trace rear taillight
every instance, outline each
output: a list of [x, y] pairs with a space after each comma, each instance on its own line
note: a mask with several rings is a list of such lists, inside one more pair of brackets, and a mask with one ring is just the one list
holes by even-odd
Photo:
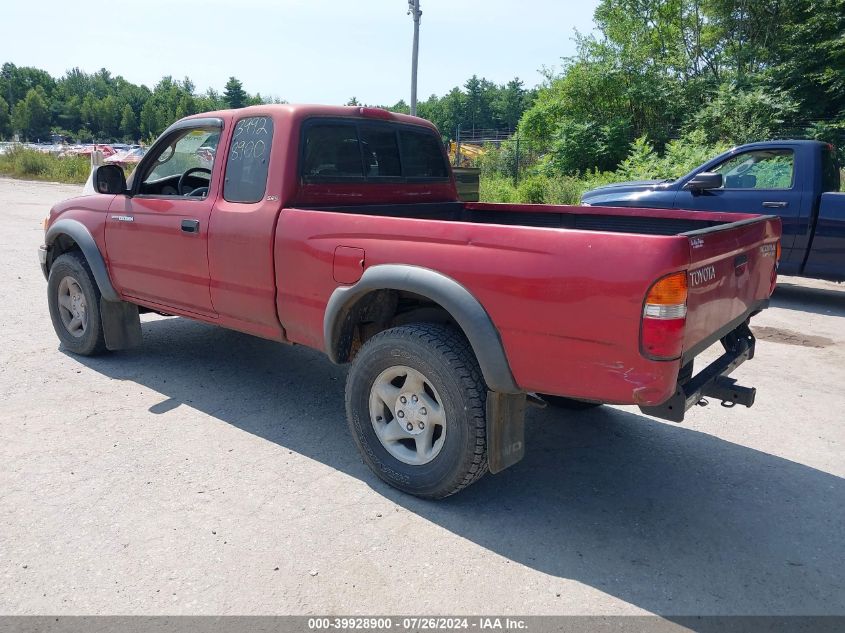
[[677, 272], [663, 277], [653, 284], [646, 297], [643, 308], [641, 331], [641, 350], [644, 355], [657, 360], [672, 360], [680, 357], [682, 352], [687, 309], [687, 272]]

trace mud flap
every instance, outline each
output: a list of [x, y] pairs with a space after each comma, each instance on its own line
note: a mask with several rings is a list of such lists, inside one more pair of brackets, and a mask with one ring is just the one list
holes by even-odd
[[114, 302], [100, 298], [100, 312], [103, 324], [105, 343], [108, 350], [113, 351], [132, 348], [140, 345], [142, 341], [139, 312], [137, 305], [122, 301]]
[[489, 471], [495, 474], [519, 462], [524, 456], [524, 427], [526, 403], [526, 394], [508, 394], [490, 391], [487, 396], [486, 407], [487, 449]]

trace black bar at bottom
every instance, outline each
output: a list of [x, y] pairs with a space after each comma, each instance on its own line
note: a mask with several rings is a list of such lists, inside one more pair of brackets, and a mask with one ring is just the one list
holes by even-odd
[[727, 378], [737, 367], [754, 356], [755, 340], [747, 321], [720, 339], [726, 353], [721, 356], [688, 381], [677, 385], [675, 393], [665, 402], [659, 405], [640, 407], [642, 413], [671, 421], [683, 422], [686, 411], [707, 396], [722, 400], [728, 406], [739, 404], [749, 407], [754, 403], [756, 392], [754, 388], [743, 387], [735, 384], [735, 380]]

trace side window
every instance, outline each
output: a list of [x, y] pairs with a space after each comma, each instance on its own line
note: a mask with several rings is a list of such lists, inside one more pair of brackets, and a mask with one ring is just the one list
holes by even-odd
[[243, 118], [237, 121], [227, 158], [223, 194], [224, 199], [229, 202], [254, 203], [262, 200], [266, 191], [270, 154], [274, 130], [272, 118], [263, 116]]
[[758, 150], [742, 153], [728, 159], [710, 171], [723, 174], [725, 189], [789, 189], [793, 186], [794, 163], [794, 155], [792, 150], [784, 149], [775, 149], [771, 150]]
[[448, 178], [448, 170], [444, 161], [439, 140], [433, 134], [421, 132], [403, 130], [399, 133], [402, 150], [403, 166], [403, 176], [410, 178]]
[[351, 124], [322, 124], [314, 125], [307, 129], [304, 142], [304, 158], [303, 175], [306, 180], [329, 180], [349, 178], [361, 179], [363, 176], [361, 151], [358, 138], [356, 126]]
[[142, 180], [140, 188], [141, 193], [171, 196], [182, 196], [203, 197], [207, 195], [217, 148], [219, 141], [219, 128], [195, 128], [185, 130], [172, 137], [169, 142], [157, 150]]
[[822, 148], [822, 192], [838, 192], [841, 186], [840, 177], [840, 173], [833, 150], [829, 145]]

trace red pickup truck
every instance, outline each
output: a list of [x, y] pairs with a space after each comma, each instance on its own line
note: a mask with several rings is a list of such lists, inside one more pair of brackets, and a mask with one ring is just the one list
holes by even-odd
[[[436, 499], [459, 491], [489, 471], [497, 472], [518, 461], [524, 453], [523, 426], [526, 405], [547, 403], [587, 406], [603, 403], [636, 404], [649, 414], [676, 421], [704, 397], [752, 406], [755, 390], [737, 385], [728, 375], [755, 352], [748, 319], [766, 306], [776, 280], [781, 221], [771, 216], [675, 210], [461, 203], [437, 129], [425, 120], [371, 108], [269, 105], [186, 117], [165, 130], [127, 181], [117, 166], [98, 167], [93, 176], [97, 194], [66, 200], [51, 209], [40, 254], [52, 320], [61, 344], [71, 352], [87, 355], [136, 346], [141, 340], [140, 313], [152, 311], [216, 324], [280, 342], [305, 345], [324, 351], [334, 363], [351, 363], [345, 390], [349, 428], [365, 461], [384, 481], [413, 494]], [[695, 374], [692, 360], [720, 340], [725, 354]]]

